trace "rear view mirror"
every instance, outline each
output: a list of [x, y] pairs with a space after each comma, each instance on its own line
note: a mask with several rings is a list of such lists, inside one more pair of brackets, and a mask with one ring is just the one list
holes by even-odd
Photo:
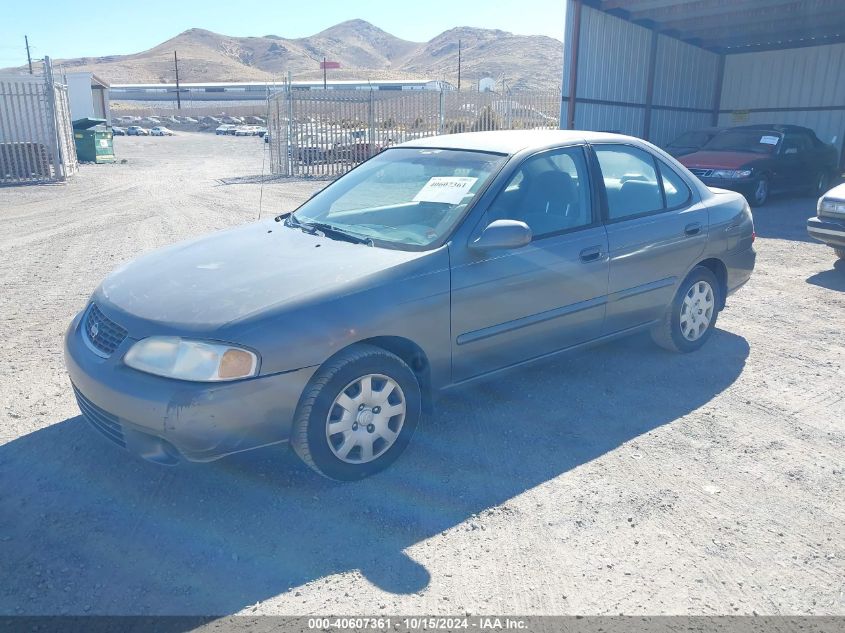
[[533, 232], [527, 224], [521, 221], [504, 219], [494, 221], [487, 226], [476, 240], [471, 243], [471, 247], [478, 250], [508, 249], [519, 248], [530, 243], [533, 237]]

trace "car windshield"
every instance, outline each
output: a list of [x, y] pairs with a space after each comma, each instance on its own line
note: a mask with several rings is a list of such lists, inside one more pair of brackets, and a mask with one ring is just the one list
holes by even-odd
[[326, 225], [368, 239], [379, 245], [419, 250], [439, 241], [450, 232], [480, 190], [507, 160], [507, 156], [484, 152], [428, 148], [394, 148], [386, 150], [334, 182], [304, 204], [292, 215], [294, 223]]
[[747, 129], [745, 130], [730, 130], [717, 135], [701, 149], [711, 151], [734, 151], [764, 154], [773, 154], [781, 139], [781, 134], [772, 131]]
[[670, 146], [687, 147], [700, 147], [706, 143], [714, 134], [701, 131], [689, 131], [682, 134], [670, 143]]

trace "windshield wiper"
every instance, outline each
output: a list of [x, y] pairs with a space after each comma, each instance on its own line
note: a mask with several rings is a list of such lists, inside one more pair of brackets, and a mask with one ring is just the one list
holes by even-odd
[[330, 224], [319, 222], [302, 222], [292, 214], [287, 219], [289, 226], [297, 227], [310, 234], [314, 235], [318, 233], [331, 238], [340, 239], [354, 243], [366, 244], [370, 246], [374, 246], [373, 240], [367, 237], [363, 237], [346, 231]]

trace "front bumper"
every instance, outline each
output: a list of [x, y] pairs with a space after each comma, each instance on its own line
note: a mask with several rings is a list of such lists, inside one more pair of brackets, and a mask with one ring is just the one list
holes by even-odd
[[822, 217], [810, 217], [807, 221], [807, 231], [810, 236], [830, 246], [838, 248], [845, 248], [845, 219], [839, 220], [834, 218]]
[[121, 360], [135, 340], [128, 338], [107, 359], [95, 354], [86, 343], [80, 322], [87, 310], [77, 315], [65, 335], [65, 364], [83, 415], [96, 428], [112, 440], [144, 458], [161, 463], [173, 463], [180, 458], [201, 462], [215, 460], [230, 454], [288, 440], [294, 415], [300, 396], [316, 367], [238, 381], [217, 383], [198, 383], [169, 379], [143, 373], [128, 367]]

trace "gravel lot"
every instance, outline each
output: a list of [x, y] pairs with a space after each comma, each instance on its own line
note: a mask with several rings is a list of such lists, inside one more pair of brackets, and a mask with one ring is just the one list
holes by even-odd
[[[421, 426], [407, 454], [389, 471], [359, 484], [339, 485], [319, 479], [299, 464], [286, 447], [275, 447], [205, 465], [156, 466], [131, 457], [101, 438], [79, 417], [63, 367], [61, 340], [67, 324], [102, 278], [121, 262], [158, 246], [257, 219], [263, 144], [257, 139], [188, 134], [169, 138], [116, 138], [116, 151], [126, 164], [87, 166], [67, 185], [0, 189], [0, 606], [0, 614], [314, 614], [481, 614], [845, 614], [845, 339], [845, 266], [834, 267], [833, 251], [806, 238], [804, 219], [814, 211], [813, 199], [782, 199], [756, 212], [759, 264], [750, 284], [730, 300], [712, 340], [697, 354], [682, 356], [661, 351], [642, 336], [536, 366], [451, 394]], [[263, 187], [264, 216], [296, 206], [322, 183], [274, 180]]]

